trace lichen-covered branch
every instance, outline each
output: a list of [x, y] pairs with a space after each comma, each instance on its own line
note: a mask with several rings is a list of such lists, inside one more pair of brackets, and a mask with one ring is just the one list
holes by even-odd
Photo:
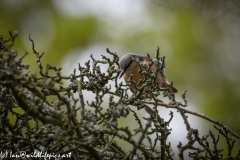
[[[149, 66], [145, 66], [136, 61], [140, 68], [139, 72], [144, 77], [141, 81], [142, 85], [139, 88], [135, 81], [130, 77], [127, 83], [131, 84], [136, 92], [133, 95], [129, 94], [129, 87], [118, 80], [120, 72], [119, 65], [119, 58], [117, 54], [107, 49], [108, 56], [102, 56], [102, 60], [95, 59], [94, 55], [89, 56], [93, 62], [88, 61], [84, 64], [79, 64], [78, 68], [79, 74], [76, 74], [76, 69], [68, 75], [63, 75], [62, 68], [50, 65], [43, 66], [42, 61], [43, 54], [36, 51], [34, 40], [29, 36], [33, 54], [36, 56], [36, 63], [38, 67], [38, 73], [33, 74], [27, 64], [22, 64], [23, 60], [31, 52], [26, 52], [19, 56], [17, 51], [12, 49], [17, 33], [9, 30], [9, 37], [4, 39], [1, 35], [0, 38], [0, 151], [8, 151], [17, 152], [20, 150], [29, 153], [36, 151], [42, 151], [60, 154], [70, 153], [73, 159], [151, 159], [157, 159], [162, 160], [173, 159], [175, 154], [172, 147], [178, 148], [178, 154], [179, 159], [183, 160], [185, 151], [189, 151], [189, 158], [198, 159], [239, 158], [240, 154], [233, 155], [235, 143], [240, 140], [240, 136], [235, 133], [221, 123], [215, 121], [210, 118], [187, 109], [186, 91], [183, 92], [182, 98], [183, 102], [177, 101], [173, 93], [166, 89], [161, 89], [156, 81], [157, 71], [151, 71], [150, 68], [153, 63]], [[175, 115], [170, 110], [169, 119], [166, 120], [162, 118], [158, 111], [159, 107], [163, 107], [176, 109], [181, 116], [187, 132], [187, 143], [183, 145], [181, 141], [177, 146], [173, 146], [168, 138], [171, 133], [169, 126]], [[218, 131], [219, 135], [214, 135], [212, 131], [204, 136], [200, 136], [198, 130], [191, 127], [191, 122], [188, 121], [188, 114], [204, 119], [214, 124], [215, 129]], [[130, 128], [127, 123], [124, 127], [119, 127], [120, 118], [130, 117], [139, 125], [135, 128]], [[219, 148], [219, 138], [225, 138], [227, 155], [223, 156], [223, 149]], [[160, 49], [158, 48], [156, 52], [156, 59], [160, 60], [164, 63], [157, 69], [162, 69], [166, 67], [165, 62], [165, 57], [160, 57]], [[90, 91], [95, 100], [87, 101], [83, 91]], [[119, 139], [128, 144], [130, 148], [118, 145]], [[165, 102], [159, 98], [159, 94], [169, 98], [169, 102]], [[139, 114], [138, 110], [144, 110], [145, 114], [143, 117]], [[99, 65], [107, 65], [105, 72]], [[209, 145], [209, 139], [211, 139], [212, 145]], [[196, 144], [200, 145], [200, 148], [195, 147]], [[113, 86], [108, 84], [112, 82]], [[107, 96], [107, 100], [103, 98]]]

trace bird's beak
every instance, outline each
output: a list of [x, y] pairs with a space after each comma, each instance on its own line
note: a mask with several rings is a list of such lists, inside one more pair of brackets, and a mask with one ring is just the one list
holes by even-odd
[[119, 76], [119, 79], [122, 77], [125, 72], [125, 70], [122, 70], [122, 71]]

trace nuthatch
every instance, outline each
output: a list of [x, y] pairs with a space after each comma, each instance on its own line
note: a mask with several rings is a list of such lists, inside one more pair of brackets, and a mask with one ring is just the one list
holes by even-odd
[[[143, 83], [139, 83], [139, 79], [144, 80], [144, 76], [139, 73], [140, 66], [139, 65], [139, 64], [135, 62], [137, 61], [141, 64], [147, 66], [148, 68], [151, 62], [151, 61], [147, 56], [131, 53], [129, 53], [125, 55], [120, 59], [120, 67], [122, 71], [119, 78], [120, 78], [123, 76], [125, 81], [129, 86], [131, 90], [131, 91], [135, 92], [136, 89], [135, 88], [133, 85], [128, 83], [128, 79], [130, 78], [130, 75], [132, 75], [132, 80], [136, 82], [136, 86], [139, 87], [140, 87], [144, 84]], [[177, 89], [172, 86], [168, 81], [164, 75], [164, 71], [162, 67], [161, 69], [162, 63], [162, 61], [157, 62], [159, 61], [156, 59], [152, 59], [153, 64], [152, 65], [150, 68], [151, 71], [156, 71], [156, 69], [158, 69], [157, 73], [156, 82], [158, 82], [161, 88], [168, 88], [170, 92], [175, 93], [177, 92]], [[158, 64], [159, 66], [159, 67], [157, 66]]]

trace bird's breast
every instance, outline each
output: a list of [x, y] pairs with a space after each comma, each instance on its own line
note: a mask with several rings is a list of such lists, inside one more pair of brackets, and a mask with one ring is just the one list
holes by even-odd
[[128, 82], [128, 80], [132, 74], [132, 80], [136, 82], [137, 84], [141, 78], [142, 81], [144, 79], [143, 74], [142, 76], [139, 72], [139, 66], [137, 65], [131, 65], [126, 71], [124, 75], [124, 77], [123, 75], [125, 81]]

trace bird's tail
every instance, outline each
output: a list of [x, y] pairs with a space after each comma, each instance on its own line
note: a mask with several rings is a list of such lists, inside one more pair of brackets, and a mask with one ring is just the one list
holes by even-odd
[[175, 93], [179, 92], [178, 91], [176, 88], [171, 85], [169, 85], [169, 88], [170, 92]]

